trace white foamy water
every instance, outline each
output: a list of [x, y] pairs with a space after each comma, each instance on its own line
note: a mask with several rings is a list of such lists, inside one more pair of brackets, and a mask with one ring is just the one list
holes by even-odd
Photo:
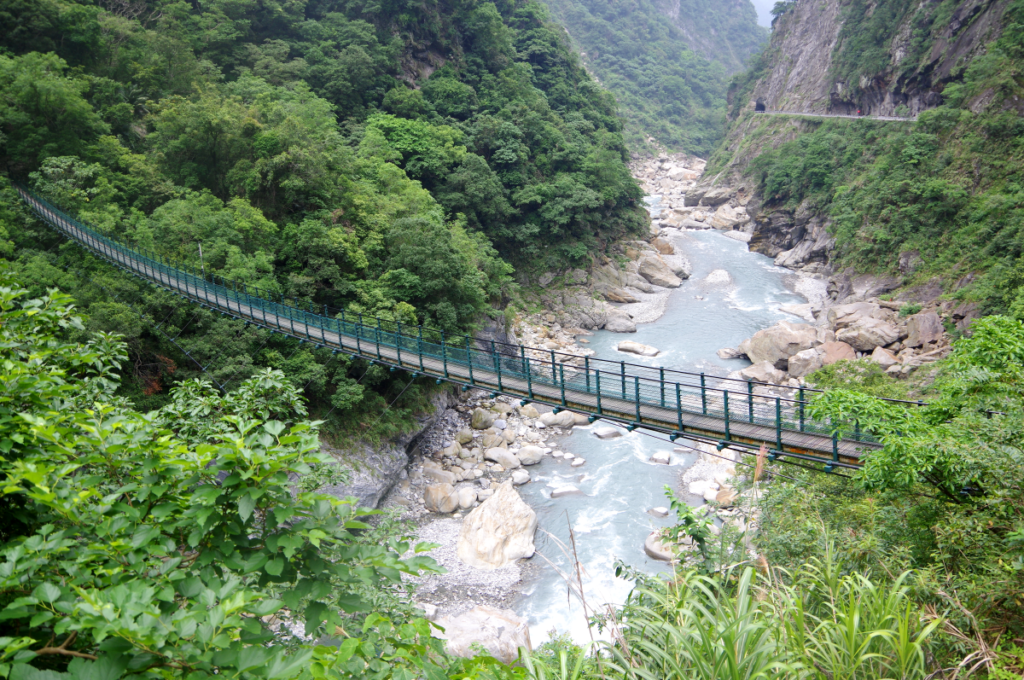
[[[650, 437], [642, 429], [611, 440], [598, 440], [592, 433], [593, 427], [604, 426], [600, 421], [594, 426], [576, 429], [555, 447], [586, 459], [584, 467], [572, 468], [568, 462], [548, 457], [529, 471], [535, 480], [519, 489], [525, 500], [539, 513], [540, 525], [536, 540], [538, 551], [569, 575], [572, 561], [544, 531], [568, 545], [570, 524], [576, 536], [576, 549], [585, 572], [584, 589], [590, 608], [623, 603], [632, 585], [613, 576], [615, 559], [648, 572], [666, 571], [667, 565], [645, 556], [642, 542], [651, 531], [669, 524], [671, 518], [658, 519], [646, 513], [649, 508], [669, 505], [662, 489], [666, 484], [678, 489], [680, 473], [696, 460], [696, 454], [673, 452], [669, 467], [648, 462], [656, 451], [673, 451], [673, 444]], [[783, 319], [796, 320], [778, 307], [805, 301], [785, 288], [783, 278], [793, 272], [773, 266], [771, 259], [747, 250], [747, 245], [714, 231], [691, 231], [674, 238], [676, 248], [688, 256], [693, 266], [692, 277], [671, 293], [664, 316], [652, 323], [639, 325], [636, 334], [617, 334], [601, 331], [588, 339], [598, 358], [722, 375], [749, 364], [743, 360], [721, 360], [715, 353], [721, 347], [733, 347], [757, 331]], [[530, 621], [532, 642], [536, 646], [547, 640], [549, 631], [567, 632], [579, 643], [591, 640], [581, 606], [574, 597], [567, 597], [567, 586], [555, 569], [545, 564], [538, 576], [528, 583], [515, 610]], [[662, 350], [658, 357], [626, 356], [614, 348], [621, 340], [633, 340]], [[550, 499], [552, 486], [576, 485], [584, 494]], [[714, 270], [724, 270], [728, 279], [716, 273], [711, 282], [704, 281]], [[693, 506], [703, 504], [703, 500], [682, 494]]]

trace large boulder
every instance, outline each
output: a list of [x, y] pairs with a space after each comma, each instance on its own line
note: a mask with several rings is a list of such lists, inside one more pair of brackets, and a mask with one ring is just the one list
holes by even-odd
[[857, 302], [831, 307], [827, 313], [827, 319], [830, 326], [837, 331], [850, 325], [864, 318], [874, 318], [883, 320], [887, 317], [878, 304], [867, 302]]
[[909, 347], [920, 347], [926, 344], [939, 342], [944, 334], [944, 328], [940, 317], [933, 311], [912, 315], [907, 322], [908, 337], [905, 344]]
[[822, 362], [825, 366], [830, 365], [842, 360], [856, 360], [856, 353], [853, 347], [845, 342], [834, 341], [825, 343], [820, 346], [822, 353]]
[[732, 230], [734, 226], [749, 221], [749, 217], [743, 207], [733, 208], [728, 205], [721, 205], [715, 212], [711, 220], [712, 227], [719, 230]]
[[882, 347], [876, 347], [871, 356], [871, 359], [880, 365], [883, 369], [887, 369], [899, 363], [899, 361], [894, 353]]
[[485, 449], [484, 458], [500, 465], [507, 470], [517, 468], [521, 465], [520, 461], [515, 454], [504, 448], [496, 447]]
[[521, 465], [527, 466], [539, 463], [543, 458], [543, 449], [536, 446], [524, 446], [519, 451], [517, 455]]
[[427, 510], [431, 512], [447, 514], [455, 511], [459, 505], [459, 496], [453, 485], [449, 483], [442, 483], [427, 486], [424, 493], [424, 504]]
[[651, 240], [651, 244], [660, 254], [667, 255], [675, 254], [675, 250], [672, 244], [666, 239], [658, 237]]
[[611, 427], [597, 427], [593, 432], [593, 434], [600, 439], [612, 439], [623, 436], [621, 428]]
[[573, 413], [569, 411], [560, 411], [559, 413], [549, 412], [545, 413], [540, 416], [540, 422], [549, 427], [563, 427], [567, 428], [575, 425], [575, 417]]
[[498, 487], [494, 494], [471, 512], [464, 519], [457, 545], [457, 556], [467, 565], [481, 569], [497, 569], [519, 559], [532, 557], [535, 551], [534, 536], [538, 523], [537, 514], [520, 497], [511, 480], [507, 480]]
[[462, 509], [467, 509], [471, 508], [476, 504], [477, 498], [477, 490], [470, 486], [465, 486], [461, 488], [457, 492], [459, 503], [459, 507]]
[[888, 345], [896, 341], [900, 337], [899, 329], [891, 323], [870, 317], [860, 317], [852, 323], [837, 331], [836, 336], [837, 340], [848, 344], [858, 351], [867, 352], [872, 351], [875, 347]]
[[676, 559], [676, 555], [670, 543], [663, 542], [659, 531], [654, 531], [645, 539], [644, 548], [645, 553], [651, 558], [662, 561], [671, 562]]
[[674, 274], [666, 262], [657, 253], [646, 253], [638, 263], [638, 274], [653, 285], [664, 287], [673, 288], [679, 287], [683, 281]]
[[754, 364], [739, 371], [740, 374], [744, 379], [756, 382], [778, 384], [782, 382], [786, 379], [786, 375], [783, 371], [776, 369], [774, 365], [769, 362], [765, 361], [757, 364]]
[[477, 407], [473, 412], [471, 418], [471, 428], [479, 430], [484, 430], [492, 426], [496, 417], [494, 413]]
[[469, 611], [455, 617], [447, 616], [443, 617], [436, 622], [441, 629], [432, 628], [431, 635], [446, 640], [446, 648], [450, 654], [465, 658], [470, 658], [476, 655], [475, 645], [481, 645], [487, 653], [506, 664], [512, 664], [518, 660], [520, 647], [532, 651], [528, 622], [510, 610], [499, 609], [484, 605], [479, 605]]
[[608, 311], [604, 329], [613, 332], [627, 333], [636, 332], [636, 326], [631, 317], [626, 311], [617, 308], [613, 308]]
[[658, 355], [660, 351], [653, 347], [632, 341], [623, 341], [618, 343], [617, 347], [618, 351], [631, 353], [643, 356], [653, 357]]
[[473, 431], [469, 428], [463, 428], [457, 432], [455, 436], [456, 441], [460, 444], [466, 444], [470, 443], [473, 439]]
[[603, 283], [595, 285], [594, 292], [600, 295], [609, 302], [622, 303], [635, 303], [639, 301], [637, 298], [623, 288]]
[[788, 365], [788, 373], [793, 377], [797, 378], [806, 376], [820, 369], [823, 365], [823, 358], [822, 351], [818, 348], [811, 348], [806, 350], [801, 351], [789, 358]]
[[789, 358], [796, 354], [819, 344], [817, 331], [813, 326], [785, 321], [781, 321], [775, 325], [757, 332], [750, 338], [742, 342], [738, 349], [747, 356], [753, 363], [757, 364], [767, 361], [780, 370], [787, 368]]

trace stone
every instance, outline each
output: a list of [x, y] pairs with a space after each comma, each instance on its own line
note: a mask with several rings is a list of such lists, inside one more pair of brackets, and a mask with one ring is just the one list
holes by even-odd
[[662, 287], [675, 288], [680, 286], [682, 281], [679, 277], [675, 275], [664, 260], [658, 255], [654, 253], [646, 253], [638, 264], [638, 274], [651, 284]]
[[521, 463], [516, 455], [506, 449], [498, 447], [485, 449], [484, 456], [485, 460], [489, 460], [494, 462], [506, 469], [512, 469], [520, 467]]
[[763, 361], [740, 370], [739, 372], [742, 377], [747, 380], [763, 383], [778, 384], [785, 380], [786, 375], [783, 371], [776, 369], [774, 365], [767, 361]]
[[804, 377], [820, 369], [823, 365], [823, 354], [819, 348], [810, 348], [797, 353], [789, 358], [787, 370], [790, 375], [794, 377]]
[[872, 353], [871, 359], [880, 365], [883, 369], [887, 369], [899, 363], [899, 361], [894, 353], [882, 347], [876, 347]]
[[445, 616], [436, 621], [440, 629], [432, 627], [431, 636], [444, 639], [448, 654], [470, 659], [478, 653], [474, 648], [477, 644], [488, 654], [506, 664], [511, 664], [519, 660], [519, 649], [532, 650], [528, 622], [510, 610], [499, 609], [485, 605], [478, 605], [469, 611], [456, 617]]
[[520, 406], [518, 410], [521, 416], [525, 418], [538, 418], [540, 414], [535, 407], [531, 404], [526, 404], [528, 405]]
[[470, 509], [477, 503], [477, 491], [471, 487], [465, 486], [458, 490], [458, 504], [461, 509]]
[[513, 406], [504, 402], [496, 401], [490, 409], [494, 412], [503, 415], [508, 414], [514, 410]]
[[516, 486], [521, 486], [531, 481], [531, 477], [528, 471], [522, 470], [514, 470], [511, 476], [512, 483]]
[[933, 311], [917, 313], [907, 319], [907, 327], [908, 337], [905, 343], [907, 347], [920, 347], [926, 344], [939, 342], [943, 337], [945, 329], [939, 316]]
[[427, 510], [431, 512], [446, 514], [453, 512], [459, 505], [459, 497], [453, 485], [449, 483], [442, 483], [426, 486], [424, 493], [424, 504]]
[[625, 310], [614, 307], [608, 310], [607, 318], [603, 329], [613, 332], [629, 333], [636, 332], [636, 326], [631, 317]]
[[493, 424], [496, 418], [496, 414], [477, 407], [472, 413], [471, 420], [471, 428], [478, 430], [484, 430], [490, 428]]
[[899, 339], [900, 332], [893, 324], [871, 317], [862, 317], [837, 332], [836, 337], [837, 341], [844, 342], [848, 344], [856, 350], [864, 352], [872, 351], [875, 347], [888, 345]]
[[690, 482], [688, 486], [688, 493], [699, 496], [703, 496], [708, 486], [708, 482], [704, 480], [695, 480], [697, 481]]
[[505, 440], [503, 435], [495, 433], [489, 433], [484, 435], [481, 441], [482, 445], [485, 449], [495, 447], [499, 447]]
[[574, 424], [577, 426], [584, 426], [589, 424], [589, 416], [583, 413], [573, 412]]
[[574, 426], [575, 422], [575, 418], [572, 412], [566, 411], [561, 411], [558, 413], [550, 412], [542, 414], [539, 421], [549, 427], [561, 427], [568, 428]]
[[659, 237], [652, 240], [651, 243], [660, 254], [669, 255], [674, 254], [675, 250], [672, 244], [667, 240]]
[[577, 486], [569, 484], [557, 487], [552, 490], [551, 495], [552, 499], [573, 495], [582, 495], [583, 493]]
[[517, 434], [510, 428], [503, 431], [503, 435], [504, 441], [508, 443], [511, 443], [515, 441]]
[[594, 289], [595, 293], [600, 295], [609, 302], [618, 303], [635, 303], [640, 301], [637, 298], [623, 288], [604, 284], [597, 284]]
[[748, 232], [733, 230], [723, 231], [723, 235], [731, 239], [745, 243], [749, 243], [754, 235]]
[[738, 349], [746, 355], [755, 364], [767, 361], [780, 370], [785, 370], [788, 366], [788, 361], [790, 357], [817, 344], [817, 331], [813, 326], [785, 321], [781, 321], [775, 325], [757, 332], [750, 338], [742, 342]]
[[469, 513], [463, 521], [457, 545], [457, 553], [460, 560], [466, 564], [481, 569], [496, 569], [522, 558], [532, 557], [535, 551], [534, 536], [538, 523], [537, 515], [521, 498], [514, 488], [512, 480], [508, 480], [498, 486], [494, 494]]
[[528, 466], [538, 464], [543, 458], [543, 449], [535, 446], [524, 446], [518, 451], [517, 456], [521, 465]]
[[739, 495], [733, 488], [723, 488], [718, 491], [715, 498], [716, 502], [725, 507], [732, 506]]
[[460, 444], [466, 444], [470, 443], [473, 439], [473, 431], [469, 428], [462, 428], [455, 436], [456, 441]]
[[867, 302], [855, 302], [832, 307], [827, 312], [826, 317], [830, 326], [837, 331], [850, 325], [864, 318], [875, 318], [883, 321], [886, 317], [878, 304]]
[[666, 517], [669, 513], [669, 509], [666, 507], [661, 506], [652, 508], [647, 511], [650, 515], [657, 517]]
[[703, 495], [704, 500], [707, 502], [716, 502], [719, 491], [717, 484], [708, 484]]
[[732, 283], [733, 280], [728, 271], [721, 269], [716, 269], [709, 273], [701, 282], [705, 285], [726, 285]]
[[428, 620], [433, 621], [437, 618], [438, 606], [428, 603], [420, 603], [418, 602], [413, 604], [417, 608], [422, 610], [424, 614], [422, 615]]
[[507, 426], [507, 422], [503, 419], [495, 419], [494, 424], [493, 422], [493, 427], [499, 430], [505, 430]]
[[657, 464], [669, 465], [671, 461], [671, 453], [666, 451], [659, 451], [650, 456], [649, 462]]
[[622, 432], [621, 428], [611, 427], [599, 427], [593, 430], [593, 434], [600, 439], [611, 439], [622, 436]]
[[726, 360], [740, 358], [745, 355], [737, 349], [733, 348], [720, 348], [716, 353], [719, 358]]
[[717, 209], [711, 219], [711, 226], [716, 229], [721, 230], [732, 230], [734, 226], [748, 222], [749, 218], [744, 208], [733, 208], [727, 205], [721, 205]]
[[586, 463], [586, 460], [583, 458], [574, 458], [571, 463], [571, 467], [580, 467]]
[[439, 468], [429, 467], [424, 467], [423, 472], [424, 477], [434, 482], [452, 484], [456, 481], [453, 473]]
[[648, 535], [644, 543], [644, 550], [647, 555], [654, 559], [667, 562], [671, 562], [676, 560], [675, 552], [666, 544], [662, 542], [660, 531], [655, 531]]
[[823, 343], [820, 348], [823, 353], [822, 362], [825, 366], [831, 365], [842, 360], [856, 360], [856, 353], [853, 347], [845, 342], [836, 341]]
[[636, 354], [642, 356], [653, 357], [657, 356], [660, 352], [659, 350], [653, 347], [632, 341], [623, 341], [618, 343], [617, 349], [622, 352], [626, 352]]

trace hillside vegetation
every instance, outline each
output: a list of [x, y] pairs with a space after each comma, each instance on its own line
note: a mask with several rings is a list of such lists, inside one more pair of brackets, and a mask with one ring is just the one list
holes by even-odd
[[[608, 239], [641, 231], [646, 223], [639, 190], [626, 169], [621, 124], [612, 98], [591, 81], [543, 6], [534, 2], [477, 3], [218, 2], [49, 0], [6, 3], [0, 12], [5, 30], [0, 45], [0, 168], [8, 178], [21, 181], [84, 221], [161, 255], [317, 309], [325, 305], [455, 332], [472, 328], [514, 296], [513, 265], [525, 271], [582, 263]], [[207, 372], [219, 384], [244, 379], [259, 367], [280, 368], [310, 399], [315, 413], [334, 413], [334, 426], [364, 431], [406, 385], [380, 370], [302, 348], [175, 302], [173, 298], [119, 275], [30, 218], [11, 189], [3, 188], [0, 215], [5, 255], [15, 260], [36, 294], [53, 285], [75, 294], [89, 318], [89, 329], [124, 333], [132, 364], [123, 390], [141, 405], [163, 404], [167, 385]], [[378, 426], [400, 421], [424, 394], [415, 385]]]
[[660, 145], [707, 158], [724, 131], [725, 95], [729, 74], [741, 68], [744, 61], [758, 49], [766, 38], [766, 32], [756, 24], [756, 12], [746, 0], [736, 3], [684, 1], [675, 9], [654, 0], [627, 2], [620, 0], [545, 0], [555, 18], [564, 25], [583, 56], [584, 64], [617, 99], [625, 120], [625, 131], [631, 150], [653, 149], [648, 139], [652, 137]]

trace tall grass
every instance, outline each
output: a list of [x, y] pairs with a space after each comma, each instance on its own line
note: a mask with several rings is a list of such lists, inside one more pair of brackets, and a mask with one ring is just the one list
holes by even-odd
[[[795, 571], [773, 570], [760, 575], [751, 567], [712, 577], [693, 571], [679, 571], [669, 579], [641, 578], [625, 606], [615, 613], [617, 632], [614, 643], [603, 643], [599, 650], [608, 660], [605, 666], [606, 676], [636, 680], [753, 680], [761, 678], [808, 680], [923, 680], [928, 677], [929, 641], [941, 621], [937, 617], [927, 621], [908, 594], [909, 572], [881, 586], [860, 575], [846, 572], [830, 552]], [[566, 668], [564, 659], [558, 673], [528, 663], [528, 673], [536, 680], [558, 677], [576, 680], [597, 669], [580, 663]]]

